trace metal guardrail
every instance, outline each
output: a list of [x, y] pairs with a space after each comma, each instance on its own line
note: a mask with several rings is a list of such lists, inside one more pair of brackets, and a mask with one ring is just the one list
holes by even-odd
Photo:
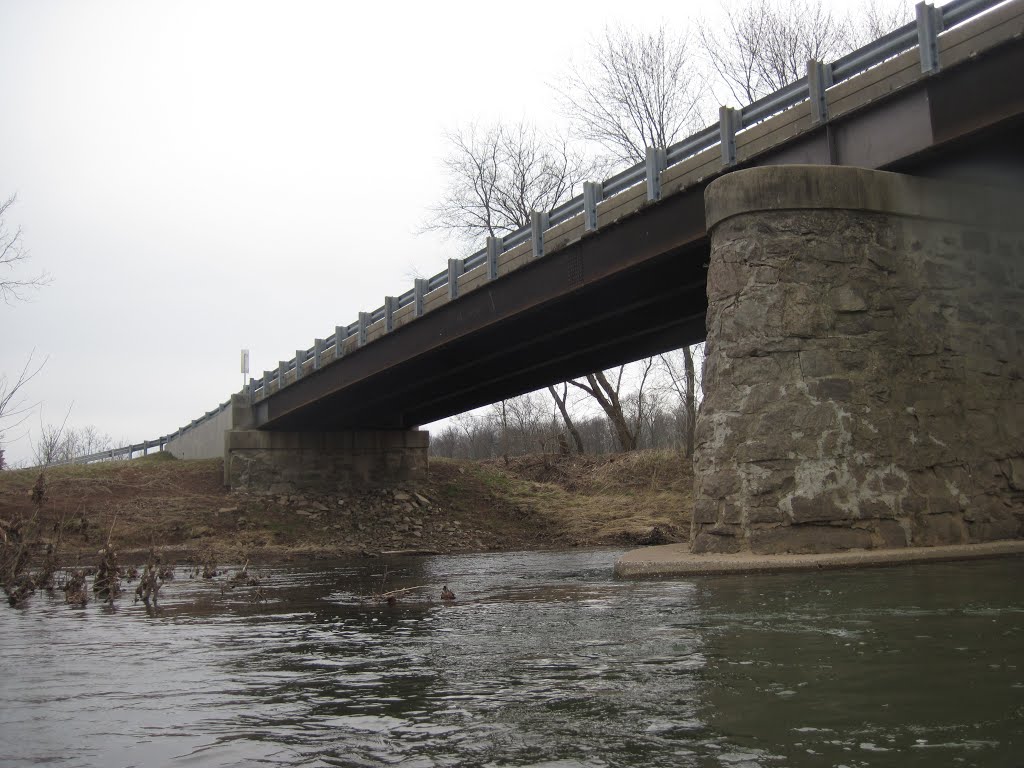
[[[459, 274], [488, 264], [491, 279], [497, 276], [497, 258], [504, 252], [532, 241], [534, 257], [544, 256], [543, 233], [583, 213], [585, 231], [597, 229], [597, 204], [639, 184], [647, 183], [648, 200], [660, 199], [660, 175], [667, 168], [721, 144], [723, 167], [736, 163], [735, 134], [808, 100], [816, 121], [827, 120], [825, 92], [828, 88], [852, 78], [914, 47], [920, 47], [922, 73], [938, 72], [937, 35], [1002, 4], [1008, 0], [953, 0], [937, 8], [923, 1], [916, 5], [916, 21], [897, 29], [829, 64], [811, 61], [806, 76], [740, 109], [722, 107], [719, 122], [669, 147], [648, 149], [646, 160], [599, 182], [585, 182], [583, 193], [547, 212], [532, 212], [530, 225], [504, 236], [487, 238], [487, 246], [464, 259], [450, 259], [448, 269], [426, 279], [416, 279], [413, 288], [397, 297], [386, 297], [384, 305], [370, 312], [360, 312], [357, 322], [335, 328], [335, 332], [325, 339], [317, 339], [312, 349], [298, 350], [294, 359], [280, 362], [276, 371], [265, 371], [261, 379], [250, 379], [246, 389], [253, 402], [268, 396], [273, 382], [280, 391], [290, 373], [293, 382], [302, 378], [304, 365], [312, 359], [314, 370], [319, 369], [324, 353], [334, 350], [336, 360], [344, 356], [344, 341], [356, 335], [358, 347], [366, 343], [368, 327], [384, 319], [386, 331], [390, 331], [394, 312], [413, 304], [416, 318], [422, 315], [425, 296], [448, 285], [450, 298], [457, 297]], [[157, 447], [163, 450], [167, 442], [220, 413], [230, 403], [225, 403], [174, 433], [151, 441], [77, 458], [73, 462], [108, 460]]]
[[154, 448], [162, 452], [170, 441], [183, 435], [190, 430], [222, 413], [231, 404], [229, 400], [174, 432], [152, 440], [97, 452], [64, 460], [53, 461], [44, 466], [50, 467], [118, 460], [131, 460], [135, 454], [141, 452], [146, 455]]

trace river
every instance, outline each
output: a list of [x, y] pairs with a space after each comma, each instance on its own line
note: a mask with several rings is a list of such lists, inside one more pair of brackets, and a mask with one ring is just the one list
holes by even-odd
[[[225, 589], [222, 580], [189, 579], [184, 570], [164, 589], [158, 613], [132, 603], [130, 590], [112, 608], [95, 602], [78, 609], [41, 594], [19, 610], [0, 605], [0, 765], [105, 766], [938, 766], [1020, 766], [1024, 759], [1024, 558], [815, 573], [707, 577], [658, 581], [618, 581], [610, 573], [616, 550], [490, 554], [309, 563], [260, 570], [266, 602], [250, 603], [255, 588]], [[393, 606], [366, 599], [384, 588], [416, 587]], [[445, 583], [457, 593], [452, 604], [438, 599]]]

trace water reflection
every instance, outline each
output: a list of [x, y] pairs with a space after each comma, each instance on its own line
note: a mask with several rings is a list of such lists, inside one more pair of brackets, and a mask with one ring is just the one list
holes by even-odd
[[[218, 583], [178, 580], [164, 589], [162, 609], [155, 617], [123, 600], [114, 613], [95, 605], [79, 610], [39, 598], [25, 610], [0, 612], [0, 764], [119, 765], [671, 766], [888, 765], [1012, 765], [1022, 748], [1024, 600], [1019, 592], [1024, 562], [1013, 560], [866, 571], [621, 583], [609, 577], [614, 551], [579, 553], [524, 553], [332, 563], [264, 571], [268, 604], [250, 604], [244, 590], [224, 591]], [[390, 590], [426, 585], [392, 607], [364, 599], [385, 583]], [[459, 594], [454, 605], [438, 599], [444, 582]]]

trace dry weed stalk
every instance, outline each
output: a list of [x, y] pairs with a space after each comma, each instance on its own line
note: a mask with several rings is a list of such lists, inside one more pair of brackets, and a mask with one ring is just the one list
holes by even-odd
[[428, 589], [428, 585], [420, 585], [404, 588], [389, 590], [385, 589], [386, 583], [390, 574], [386, 565], [381, 578], [381, 583], [380, 590], [376, 592], [372, 592], [369, 597], [376, 602], [385, 602], [389, 605], [396, 605], [399, 597], [412, 592]]
[[86, 583], [86, 573], [84, 569], [77, 569], [70, 572], [70, 576], [63, 587], [65, 594], [65, 602], [70, 605], [82, 607], [88, 602], [88, 591]]
[[56, 548], [52, 542], [45, 545], [45, 555], [40, 569], [34, 572], [30, 568], [33, 550], [43, 548], [41, 524], [41, 507], [46, 499], [47, 485], [45, 473], [41, 471], [29, 493], [33, 511], [26, 517], [21, 515], [11, 521], [0, 521], [0, 532], [2, 536], [0, 543], [0, 582], [11, 606], [16, 607], [21, 605], [40, 588], [52, 590], [57, 556]]
[[158, 607], [158, 593], [167, 581], [173, 580], [173, 566], [162, 564], [160, 555], [156, 553], [155, 548], [151, 548], [140, 578], [140, 582], [135, 591], [135, 602], [141, 599], [147, 607]]

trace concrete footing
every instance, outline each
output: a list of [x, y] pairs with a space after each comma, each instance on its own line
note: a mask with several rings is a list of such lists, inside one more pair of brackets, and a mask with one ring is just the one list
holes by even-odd
[[425, 479], [428, 467], [429, 432], [423, 431], [352, 431], [319, 433], [305, 432], [276, 432], [252, 430], [233, 430], [225, 433], [225, 483], [233, 489], [259, 493], [276, 494], [305, 490], [336, 492], [358, 487], [389, 486]]
[[742, 554], [691, 554], [688, 543], [649, 547], [628, 552], [615, 563], [615, 575], [628, 578], [687, 576], [738, 573], [761, 573], [865, 567], [893, 566], [916, 563], [957, 561], [998, 557], [1024, 556], [1024, 541], [1001, 541], [987, 543], [945, 546], [865, 550], [809, 554], [766, 555]]

